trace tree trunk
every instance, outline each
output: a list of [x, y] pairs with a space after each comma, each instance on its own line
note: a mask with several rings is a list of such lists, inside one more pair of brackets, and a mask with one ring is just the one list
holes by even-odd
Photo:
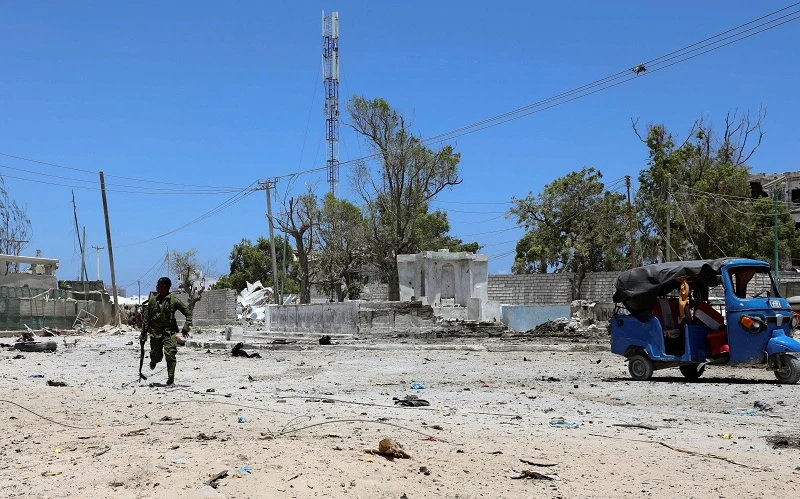
[[572, 300], [581, 300], [581, 293], [582, 283], [585, 278], [586, 274], [586, 268], [585, 263], [581, 260], [575, 261], [575, 267], [574, 276], [572, 284]]
[[400, 301], [399, 275], [396, 258], [389, 265], [387, 269], [388, 291], [388, 301]]

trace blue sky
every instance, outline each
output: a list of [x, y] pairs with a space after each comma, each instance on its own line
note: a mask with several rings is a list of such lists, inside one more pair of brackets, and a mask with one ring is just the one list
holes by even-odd
[[[14, 199], [28, 206], [34, 235], [25, 253], [61, 259], [59, 278], [77, 278], [80, 266], [70, 195], [74, 188], [80, 226], [86, 226], [88, 245], [107, 246], [97, 171], [105, 171], [118, 285], [133, 294], [139, 279], [144, 290], [152, 287], [165, 251], [196, 249], [202, 261], [215, 260], [218, 272], [227, 272], [229, 250], [241, 239], [267, 235], [264, 192], [256, 193], [203, 221], [162, 238], [153, 238], [184, 225], [228, 199], [233, 193], [206, 194], [200, 186], [242, 188], [257, 180], [324, 165], [321, 58], [321, 10], [340, 12], [341, 107], [350, 96], [382, 97], [413, 120], [416, 132], [428, 137], [514, 109], [634, 66], [787, 5], [788, 1], [720, 1], [426, 2], [215, 2], [161, 1], [0, 2], [0, 152], [76, 168], [71, 170], [0, 156], [0, 170]], [[750, 163], [756, 173], [796, 170], [800, 147], [795, 132], [800, 106], [796, 60], [800, 37], [800, 20], [672, 67], [564, 105], [452, 140], [462, 155], [462, 184], [442, 194], [435, 205], [449, 212], [453, 235], [485, 244], [492, 273], [509, 272], [520, 230], [502, 216], [510, 197], [536, 193], [553, 179], [584, 166], [599, 168], [609, 183], [627, 174], [635, 178], [646, 163], [646, 150], [631, 131], [630, 117], [664, 124], [679, 136], [702, 114], [719, 124], [728, 110], [768, 108], [765, 141]], [[343, 126], [340, 159], [345, 161], [368, 153], [368, 147]], [[324, 173], [302, 176], [298, 182], [316, 184], [320, 194], [327, 190]], [[341, 168], [341, 195], [353, 198], [347, 167]], [[130, 192], [144, 187], [191, 193], [151, 195]], [[96, 277], [95, 252], [90, 248], [87, 258], [90, 279]], [[110, 281], [107, 255], [102, 254], [101, 278]]]

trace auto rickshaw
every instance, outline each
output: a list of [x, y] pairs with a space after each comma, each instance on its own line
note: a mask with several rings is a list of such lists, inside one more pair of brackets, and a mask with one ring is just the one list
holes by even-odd
[[738, 258], [718, 259], [660, 263], [632, 269], [619, 275], [615, 283], [615, 311], [610, 320], [611, 352], [627, 357], [629, 372], [634, 380], [649, 380], [655, 370], [677, 367], [688, 380], [701, 377], [707, 365], [761, 364], [773, 372], [779, 383], [792, 384], [800, 382], [800, 342], [792, 336], [798, 320], [785, 298], [780, 296], [768, 262]]

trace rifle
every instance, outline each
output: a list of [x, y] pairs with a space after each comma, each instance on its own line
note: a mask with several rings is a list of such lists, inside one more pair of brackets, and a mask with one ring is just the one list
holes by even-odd
[[142, 373], [144, 357], [145, 349], [145, 343], [147, 336], [149, 332], [152, 313], [151, 310], [152, 310], [148, 300], [147, 305], [148, 312], [147, 317], [143, 324], [142, 334], [140, 338], [140, 354], [139, 375], [139, 379], [147, 380], [147, 376]]

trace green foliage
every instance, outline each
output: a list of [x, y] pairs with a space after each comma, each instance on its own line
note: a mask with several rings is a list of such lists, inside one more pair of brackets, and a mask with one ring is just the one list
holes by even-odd
[[[649, 150], [648, 168], [639, 173], [640, 186], [636, 196], [636, 207], [639, 214], [641, 259], [643, 263], [665, 260], [667, 255], [667, 219], [669, 219], [669, 247], [672, 259], [701, 259], [734, 256], [756, 258], [772, 261], [773, 249], [773, 209], [771, 200], [750, 200], [749, 167], [745, 164], [761, 143], [761, 123], [765, 115], [763, 111], [753, 118], [748, 114], [729, 113], [720, 132], [702, 119], [695, 122], [687, 139], [679, 146], [663, 125], [649, 125], [642, 140]], [[784, 203], [778, 203], [781, 267], [790, 266], [792, 254], [798, 255], [798, 243], [793, 221]], [[747, 142], [757, 140], [753, 146]]]
[[[247, 282], [261, 281], [264, 286], [273, 286], [271, 259], [271, 250], [269, 239], [260, 236], [254, 245], [249, 239], [244, 238], [234, 246], [230, 254], [229, 274], [221, 276], [216, 283], [212, 285], [212, 289], [221, 289], [230, 288], [240, 292], [245, 288]], [[277, 266], [279, 275], [278, 284], [278, 290], [283, 279], [284, 259], [284, 244], [286, 244], [286, 261], [287, 273], [285, 283], [285, 293], [296, 293], [300, 290], [296, 280], [296, 271], [294, 263], [294, 251], [290, 244], [278, 233], [275, 237]]]
[[580, 285], [587, 272], [625, 269], [626, 229], [626, 206], [622, 195], [605, 189], [601, 172], [592, 168], [584, 168], [578, 172], [571, 172], [547, 185], [539, 196], [530, 195], [523, 199], [511, 199], [516, 205], [509, 211], [526, 230], [526, 235], [517, 243], [517, 253], [513, 269], [515, 273], [545, 272], [549, 269], [574, 272], [573, 298], [580, 298]]
[[360, 270], [367, 260], [367, 228], [360, 210], [355, 204], [343, 199], [338, 199], [329, 192], [324, 198], [318, 231], [318, 239], [321, 247], [315, 262], [317, 269], [316, 275], [318, 280], [317, 287], [323, 292], [335, 294], [337, 301], [343, 301], [345, 297], [357, 299], [363, 287], [360, 276]]

